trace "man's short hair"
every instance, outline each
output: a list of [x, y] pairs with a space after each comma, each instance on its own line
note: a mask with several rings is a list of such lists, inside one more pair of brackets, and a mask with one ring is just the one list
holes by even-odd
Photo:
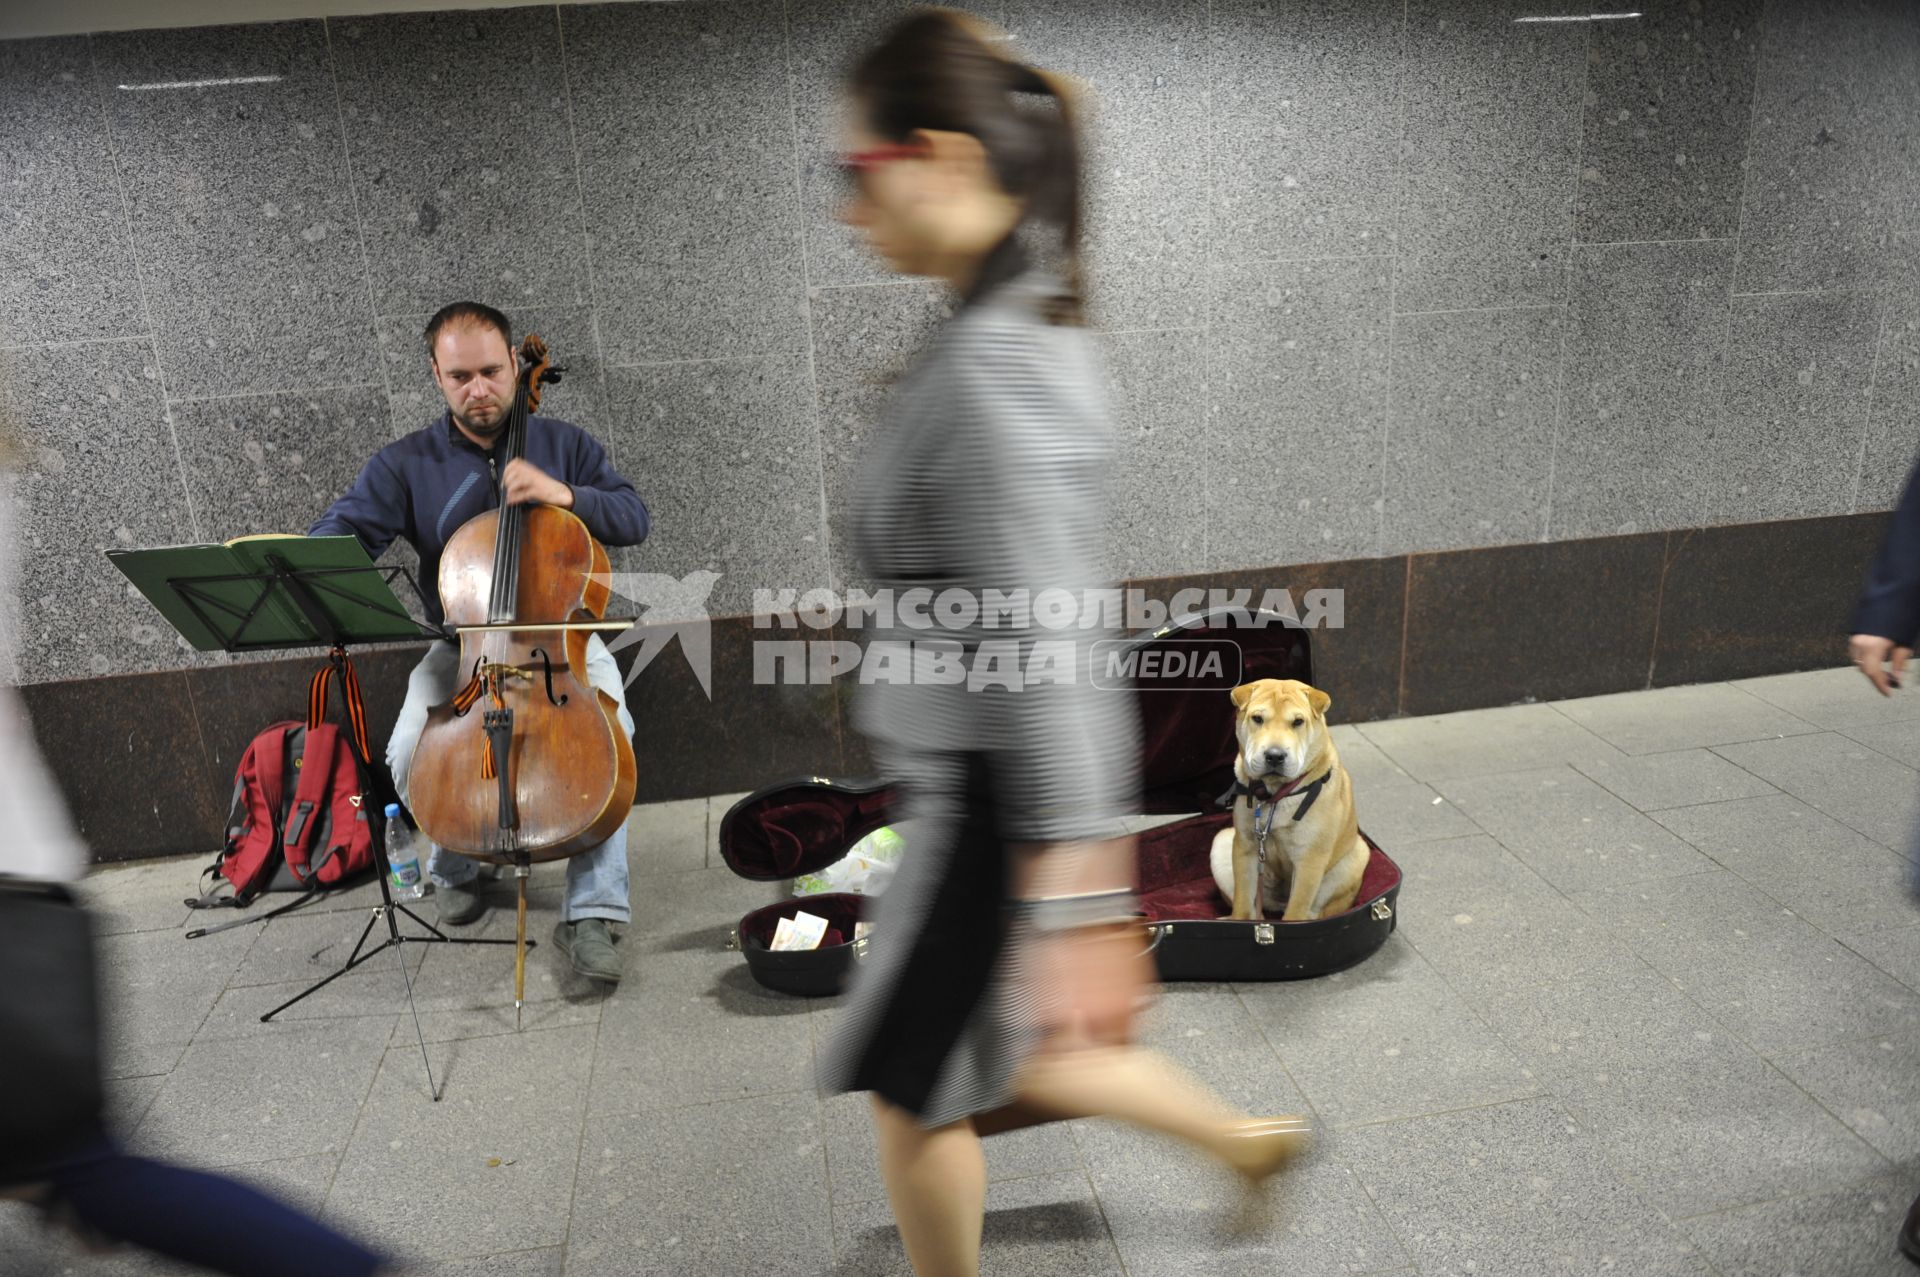
[[431, 358], [438, 333], [450, 326], [490, 327], [498, 331], [511, 352], [513, 345], [510, 323], [507, 316], [500, 311], [483, 303], [471, 301], [458, 301], [443, 307], [428, 321], [424, 333]]

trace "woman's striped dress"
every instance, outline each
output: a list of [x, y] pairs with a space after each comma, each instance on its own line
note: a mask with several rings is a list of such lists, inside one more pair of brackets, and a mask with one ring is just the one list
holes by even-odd
[[[936, 639], [1019, 644], [1024, 658], [1037, 642], [1073, 645], [1067, 680], [1022, 687], [879, 683], [861, 687], [855, 715], [884, 775], [906, 786], [901, 867], [878, 906], [869, 959], [861, 966], [824, 1061], [824, 1081], [838, 1090], [874, 1090], [930, 1127], [1003, 1106], [1020, 1065], [1036, 1044], [1037, 995], [1020, 977], [1025, 927], [1003, 908], [1009, 891], [1004, 845], [1111, 837], [1136, 801], [1138, 742], [1133, 697], [1091, 685], [1087, 665], [1095, 642], [1118, 636], [1107, 627], [1046, 629], [1035, 620], [1022, 630], [979, 621], [962, 631], [897, 629], [869, 636], [898, 642]], [[857, 553], [875, 585], [900, 593], [913, 588], [970, 593], [1066, 590], [1077, 596], [1103, 585], [1104, 478], [1112, 442], [1090, 340], [1084, 329], [1046, 324], [1041, 309], [1058, 289], [1049, 276], [1030, 272], [971, 303], [949, 322], [897, 388], [875, 447], [864, 462], [852, 514]], [[1045, 860], [1033, 892], [1050, 893]]]

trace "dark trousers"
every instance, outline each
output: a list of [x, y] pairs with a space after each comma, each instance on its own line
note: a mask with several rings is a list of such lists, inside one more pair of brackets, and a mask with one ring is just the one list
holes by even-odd
[[370, 1277], [384, 1262], [381, 1257], [264, 1193], [226, 1177], [126, 1154], [104, 1136], [80, 1153], [51, 1166], [39, 1179], [53, 1186], [52, 1209], [98, 1235], [236, 1277]]

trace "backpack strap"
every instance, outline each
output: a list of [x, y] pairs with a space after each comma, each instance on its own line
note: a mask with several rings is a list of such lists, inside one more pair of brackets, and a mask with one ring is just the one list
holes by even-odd
[[326, 814], [324, 809], [332, 789], [333, 767], [337, 752], [338, 729], [328, 722], [307, 726], [304, 753], [292, 802], [288, 810], [283, 838], [284, 859], [296, 878], [304, 884], [309, 884], [319, 867], [310, 864], [312, 845]]

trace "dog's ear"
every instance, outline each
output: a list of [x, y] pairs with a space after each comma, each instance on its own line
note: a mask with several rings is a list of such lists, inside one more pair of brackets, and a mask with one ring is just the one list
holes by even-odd
[[1247, 703], [1252, 696], [1255, 685], [1254, 683], [1246, 683], [1232, 689], [1231, 698], [1237, 710], [1244, 710]]
[[1317, 688], [1309, 687], [1306, 692], [1309, 705], [1311, 710], [1315, 715], [1323, 717], [1331, 702], [1330, 696]]

